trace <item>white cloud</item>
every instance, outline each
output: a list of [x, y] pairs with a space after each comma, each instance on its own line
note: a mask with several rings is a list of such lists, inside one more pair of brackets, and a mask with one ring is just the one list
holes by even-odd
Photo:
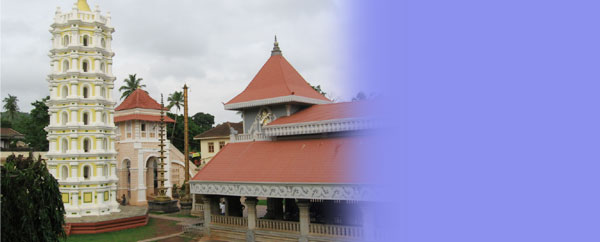
[[[277, 34], [284, 55], [309, 83], [321, 85], [326, 92], [347, 100], [356, 92], [343, 89], [349, 85], [344, 81], [340, 59], [344, 54], [342, 29], [344, 30], [343, 6], [341, 1], [279, 1], [275, 0], [263, 1], [146, 1], [142, 0], [120, 1], [106, 1], [88, 0], [89, 6], [101, 5], [102, 12], [110, 11], [115, 29], [112, 46], [115, 53], [113, 71], [116, 77], [115, 89], [122, 85], [128, 74], [136, 73], [143, 78], [152, 97], [158, 100], [162, 92], [165, 96], [181, 88], [185, 82], [190, 86], [190, 116], [199, 111], [214, 114], [217, 122], [241, 120], [234, 111], [225, 111], [221, 102], [226, 102], [243, 90], [269, 57], [274, 34]], [[60, 5], [63, 11], [69, 11], [72, 5], [57, 1], [3, 1], [1, 7], [2, 33], [1, 54], [1, 96], [6, 97], [8, 93], [19, 97], [21, 109], [27, 111], [31, 109], [30, 103], [49, 94], [46, 78], [50, 68], [48, 54], [51, 36], [48, 31], [56, 6]], [[116, 90], [113, 96], [121, 96]]]

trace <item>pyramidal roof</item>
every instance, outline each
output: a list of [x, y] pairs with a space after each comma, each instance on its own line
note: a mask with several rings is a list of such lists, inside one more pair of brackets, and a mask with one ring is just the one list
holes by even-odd
[[330, 103], [331, 101], [313, 89], [295, 69], [282, 55], [276, 40], [271, 56], [263, 66], [244, 91], [225, 104], [225, 109], [233, 110], [250, 107], [293, 102], [311, 104], [319, 104]]
[[138, 108], [149, 109], [153, 109], [160, 110], [161, 106], [158, 102], [151, 98], [147, 92], [143, 90], [138, 88], [127, 97], [115, 110], [116, 111], [131, 109]]

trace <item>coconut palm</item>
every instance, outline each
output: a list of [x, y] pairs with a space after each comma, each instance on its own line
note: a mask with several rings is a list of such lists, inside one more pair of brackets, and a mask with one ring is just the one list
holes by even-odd
[[180, 91], [175, 91], [174, 93], [170, 94], [167, 100], [170, 103], [167, 105], [167, 109], [169, 109], [169, 110], [174, 107], [178, 110], [176, 110], [175, 123], [173, 124], [173, 128], [171, 140], [173, 140], [176, 123], [178, 115], [178, 113], [183, 105], [184, 101], [184, 97], [182, 92]]
[[145, 84], [141, 84], [142, 79], [144, 78], [137, 78], [136, 75], [138, 74], [130, 74], [128, 78], [129, 79], [124, 79], [125, 85], [121, 86], [118, 90], [123, 92], [121, 99], [125, 98], [127, 97], [137, 89], [145, 88], [146, 86]]
[[17, 104], [18, 100], [18, 98], [9, 94], [7, 95], [9, 96], [3, 99], [4, 105], [3, 107], [10, 120], [13, 121], [17, 114], [19, 110], [19, 108]]

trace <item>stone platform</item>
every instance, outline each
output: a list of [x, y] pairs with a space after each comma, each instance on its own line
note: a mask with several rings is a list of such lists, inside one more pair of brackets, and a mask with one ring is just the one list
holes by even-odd
[[138, 227], [146, 225], [148, 221], [148, 208], [140, 206], [119, 206], [120, 212], [107, 215], [97, 216], [84, 216], [76, 218], [66, 218], [66, 230], [67, 234], [90, 234], [108, 232]]
[[177, 200], [159, 201], [154, 200], [152, 201], [148, 201], [148, 205], [149, 211], [156, 212], [170, 213], [177, 212], [180, 210], [177, 204], [178, 202]]

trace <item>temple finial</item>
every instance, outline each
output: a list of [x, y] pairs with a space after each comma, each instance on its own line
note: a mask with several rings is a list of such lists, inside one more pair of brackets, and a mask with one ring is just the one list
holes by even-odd
[[278, 55], [282, 55], [282, 53], [279, 47], [278, 40], [277, 42], [277, 37], [275, 34], [274, 42], [274, 46], [272, 51], [271, 56]]

